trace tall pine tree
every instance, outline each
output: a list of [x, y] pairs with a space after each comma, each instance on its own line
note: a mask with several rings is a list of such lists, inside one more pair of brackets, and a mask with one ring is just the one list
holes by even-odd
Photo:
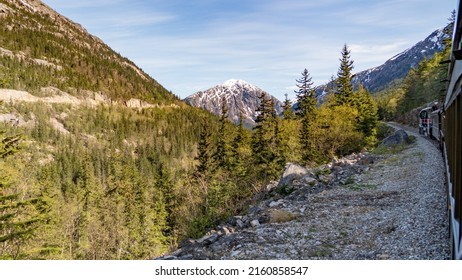
[[228, 162], [228, 156], [227, 154], [229, 150], [227, 146], [228, 144], [226, 140], [227, 133], [226, 132], [226, 124], [228, 116], [228, 110], [226, 97], [223, 96], [221, 102], [222, 104], [220, 120], [220, 127], [218, 133], [217, 146], [215, 154], [213, 155], [213, 159], [217, 166], [217, 167], [222, 168], [226, 167]]
[[294, 119], [295, 117], [294, 111], [292, 109], [292, 101], [288, 98], [288, 94], [286, 93], [283, 107], [284, 111], [283, 112], [283, 117], [285, 120]]
[[294, 91], [296, 94], [298, 105], [297, 115], [301, 117], [309, 113], [313, 106], [315, 106], [316, 102], [312, 79], [306, 67], [301, 74], [303, 76], [295, 81], [297, 82], [296, 86], [298, 89]]
[[314, 149], [313, 144], [311, 132], [312, 126], [316, 118], [316, 106], [317, 102], [314, 89], [312, 87], [313, 83], [311, 82], [311, 78], [307, 69], [302, 72], [302, 77], [296, 80], [297, 84], [295, 85], [299, 88], [297, 92], [297, 99], [299, 106], [297, 114], [300, 120], [302, 125], [300, 133], [300, 142], [302, 150], [301, 152], [302, 156], [302, 161], [306, 163], [310, 162], [313, 158]]
[[205, 119], [203, 121], [202, 128], [198, 145], [198, 154], [195, 159], [199, 162], [198, 166], [196, 167], [196, 171], [195, 176], [199, 178], [203, 178], [207, 176], [211, 170], [211, 155], [210, 130]]
[[18, 136], [7, 137], [3, 137], [3, 131], [0, 134], [0, 259], [16, 259], [21, 258], [22, 248], [28, 241], [34, 237], [34, 233], [38, 227], [47, 217], [47, 209], [44, 200], [26, 190], [22, 190], [14, 184], [12, 180], [14, 169], [9, 169], [4, 161], [6, 157], [10, 156], [17, 152], [17, 145], [20, 139]]
[[262, 93], [259, 98], [260, 102], [259, 108], [257, 110], [259, 113], [255, 121], [256, 125], [253, 127], [254, 132], [251, 145], [254, 163], [259, 166], [263, 177], [267, 178], [269, 174], [273, 176], [271, 168], [272, 164], [276, 159], [276, 154], [274, 149], [275, 133], [275, 126], [276, 116], [274, 108], [274, 102], [271, 98], [267, 98], [265, 93]]
[[337, 74], [337, 81], [336, 104], [339, 105], [349, 104], [352, 100], [353, 91], [352, 78], [353, 62], [350, 57], [350, 51], [345, 43], [341, 53], [342, 56], [340, 60], [341, 64]]

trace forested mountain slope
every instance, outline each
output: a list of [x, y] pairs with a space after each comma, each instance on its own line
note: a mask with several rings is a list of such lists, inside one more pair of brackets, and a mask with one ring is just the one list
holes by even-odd
[[75, 95], [79, 95], [82, 90], [88, 90], [100, 93], [113, 100], [127, 100], [131, 98], [137, 98], [156, 103], [170, 103], [178, 100], [173, 95], [129, 60], [116, 53], [98, 38], [89, 34], [83, 27], [60, 15], [40, 1], [0, 0], [0, 87], [18, 89], [38, 93], [41, 87], [53, 86]]
[[[196, 182], [191, 182], [196, 165], [197, 147], [201, 133], [207, 130], [209, 142], [214, 144], [219, 126], [219, 118], [203, 110], [186, 105], [131, 62], [113, 51], [99, 39], [87, 33], [84, 28], [63, 17], [39, 1], [0, 0], [0, 150], [0, 259], [138, 259], [151, 258], [162, 253], [179, 240], [204, 229], [205, 225], [195, 222], [203, 214], [196, 209], [203, 193]], [[229, 123], [223, 123], [230, 136], [237, 133], [237, 128]]]

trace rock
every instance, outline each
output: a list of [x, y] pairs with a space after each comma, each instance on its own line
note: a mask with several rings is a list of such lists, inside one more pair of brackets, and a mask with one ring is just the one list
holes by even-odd
[[381, 145], [385, 146], [386, 147], [390, 147], [398, 145], [407, 143], [408, 144], [410, 143], [410, 139], [408, 135], [404, 130], [400, 129], [401, 130], [397, 130], [393, 135], [389, 136], [382, 141]]
[[197, 243], [202, 243], [210, 237], [210, 236], [205, 235], [205, 236], [202, 237], [196, 240]]
[[250, 224], [252, 227], [256, 227], [260, 225], [260, 223], [258, 219], [254, 219], [256, 220], [252, 220], [250, 223]]
[[312, 186], [316, 185], [319, 182], [314, 178], [310, 176], [312, 175], [306, 175], [300, 180], [306, 184]]
[[180, 243], [180, 247], [187, 247], [197, 242], [193, 239], [188, 239], [184, 240], [184, 241]]
[[227, 227], [223, 227], [222, 230], [224, 235], [230, 235], [231, 233]]
[[299, 165], [292, 163], [287, 163], [284, 170], [283, 174], [280, 180], [279, 179], [278, 187], [287, 186], [291, 186], [293, 181], [300, 178], [305, 175], [309, 173], [308, 169]]
[[271, 182], [267, 185], [266, 186], [265, 188], [267, 192], [270, 192], [277, 187], [278, 187], [278, 182], [276, 181], [269, 181]]
[[260, 236], [258, 236], [257, 241], [257, 243], [263, 243], [263, 244], [267, 242], [268, 241], [264, 238]]
[[212, 235], [204, 241], [208, 244], [210, 244], [216, 242], [218, 240], [219, 236], [218, 234], [213, 234], [215, 235]]
[[238, 219], [237, 221], [236, 219], [236, 226], [240, 228], [244, 228], [245, 226], [244, 222], [242, 220]]
[[256, 206], [252, 206], [249, 210], [249, 212], [248, 210], [249, 215], [257, 215], [262, 209], [260, 207]]
[[284, 201], [281, 199], [277, 201], [271, 201], [268, 205], [269, 208], [278, 207], [276, 206], [283, 205]]
[[230, 256], [233, 257], [239, 256], [238, 255], [242, 252], [240, 251], [235, 251], [231, 252]]
[[167, 256], [163, 256], [159, 258], [157, 259], [159, 260], [176, 260], [177, 258], [176, 256], [172, 255], [165, 255]]
[[330, 176], [324, 175], [320, 175], [319, 178], [319, 180], [325, 184], [328, 184], [330, 180]]

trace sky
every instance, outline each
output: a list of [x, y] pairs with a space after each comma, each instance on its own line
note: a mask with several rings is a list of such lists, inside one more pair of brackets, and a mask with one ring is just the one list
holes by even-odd
[[92, 34], [99, 37], [115, 51], [130, 59], [166, 88], [182, 98], [201, 90], [205, 90], [229, 79], [241, 79], [255, 85], [283, 101], [285, 92], [293, 99], [296, 80], [301, 77], [301, 72], [307, 68], [315, 85], [320, 85], [330, 80], [332, 75], [336, 75], [339, 65], [340, 51], [345, 43], [350, 47], [355, 73], [380, 65], [390, 58], [424, 39], [435, 30], [446, 26], [452, 10], [457, 8], [457, 0], [155, 0], [81, 0], [77, 1], [43, 0], [46, 4], [68, 18], [80, 24]]

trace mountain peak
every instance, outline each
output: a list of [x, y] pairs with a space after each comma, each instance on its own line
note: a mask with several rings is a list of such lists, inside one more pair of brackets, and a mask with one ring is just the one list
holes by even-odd
[[243, 80], [235, 79], [229, 79], [223, 83], [222, 86], [227, 87], [232, 87], [237, 85], [238, 86], [250, 86], [254, 87], [251, 84]]
[[217, 115], [221, 115], [222, 101], [224, 97], [228, 107], [228, 118], [232, 121], [236, 123], [239, 121], [239, 116], [242, 112], [245, 121], [247, 125], [251, 126], [255, 125], [254, 121], [258, 114], [256, 111], [260, 103], [259, 96], [264, 93], [273, 98], [275, 105], [275, 110], [279, 115], [282, 111], [282, 103], [274, 97], [257, 87], [245, 81], [236, 79], [230, 79], [221, 84], [203, 91], [199, 91], [189, 96], [184, 100], [193, 106], [202, 108], [211, 112]]

